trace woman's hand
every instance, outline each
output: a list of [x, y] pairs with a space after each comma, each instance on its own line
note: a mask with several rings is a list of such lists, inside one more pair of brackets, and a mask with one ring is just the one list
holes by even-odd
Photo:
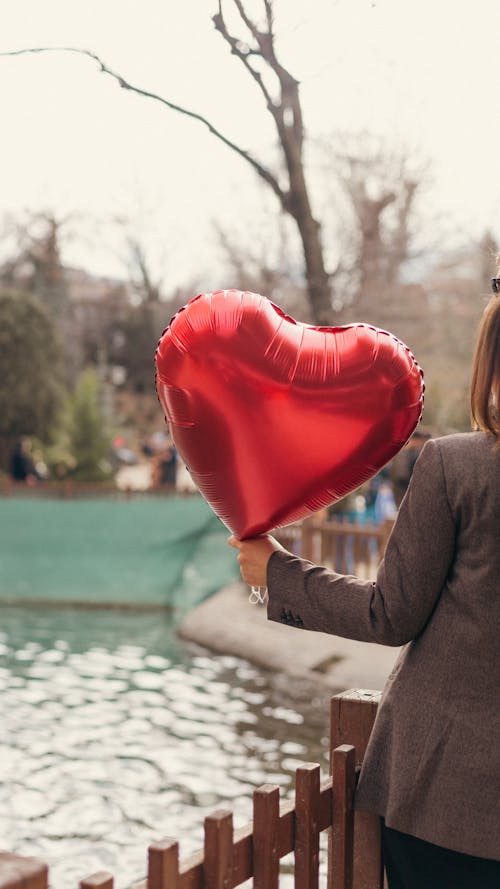
[[278, 550], [284, 551], [283, 547], [269, 534], [242, 541], [233, 536], [229, 538], [228, 544], [239, 551], [238, 559], [242, 579], [251, 586], [260, 587], [267, 587], [267, 564], [272, 553]]

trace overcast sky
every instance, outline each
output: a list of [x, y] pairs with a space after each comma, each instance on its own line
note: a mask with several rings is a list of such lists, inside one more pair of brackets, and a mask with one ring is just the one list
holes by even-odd
[[[164, 256], [167, 283], [174, 285], [191, 276], [204, 279], [205, 290], [221, 286], [211, 235], [213, 218], [250, 236], [262, 205], [262, 193], [250, 168], [195, 122], [121, 89], [87, 58], [58, 53], [0, 59], [0, 113], [1, 117], [0, 214], [44, 209], [85, 219], [86, 242], [76, 238], [66, 246], [66, 260], [98, 272], [119, 274], [118, 243], [108, 221], [118, 215], [130, 217], [150, 242], [157, 262]], [[466, 237], [478, 237], [488, 226], [500, 238], [500, 110], [500, 2], [494, 0], [365, 0], [284, 0], [276, 3], [279, 50], [284, 65], [301, 81], [301, 95], [308, 134], [314, 136], [341, 130], [367, 130], [382, 135], [388, 144], [403, 144], [432, 161], [433, 185], [428, 195], [430, 215], [436, 212]], [[1, 6], [0, 51], [37, 46], [75, 46], [91, 49], [130, 81], [204, 114], [230, 137], [265, 158], [271, 157], [274, 133], [256, 89], [211, 24], [216, 0], [20, 0]]]

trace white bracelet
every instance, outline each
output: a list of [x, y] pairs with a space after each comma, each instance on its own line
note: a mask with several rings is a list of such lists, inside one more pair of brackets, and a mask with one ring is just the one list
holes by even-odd
[[[252, 585], [251, 590], [249, 597], [250, 604], [255, 605], [263, 605], [267, 603], [268, 599], [268, 592], [267, 587], [253, 586]], [[261, 590], [264, 590], [263, 594], [262, 595]]]

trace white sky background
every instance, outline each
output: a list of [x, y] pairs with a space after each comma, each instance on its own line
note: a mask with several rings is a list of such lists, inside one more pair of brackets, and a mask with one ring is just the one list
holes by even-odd
[[[57, 53], [0, 59], [0, 215], [47, 209], [61, 215], [75, 213], [77, 236], [66, 243], [64, 260], [99, 273], [123, 274], [120, 239], [110, 220], [118, 215], [130, 217], [140, 234], [148, 238], [158, 268], [163, 268], [167, 287], [195, 278], [205, 290], [238, 284], [222, 280], [212, 220], [251, 238], [264, 207], [273, 208], [248, 165], [211, 136], [203, 126], [154, 102], [123, 91], [88, 58]], [[433, 185], [427, 196], [429, 218], [436, 214], [468, 241], [490, 227], [500, 239], [500, 109], [500, 0], [294, 0], [276, 0], [276, 26], [282, 63], [300, 80], [305, 124], [311, 137], [339, 130], [367, 130], [382, 135], [388, 145], [405, 145], [431, 159]], [[74, 46], [90, 49], [135, 85], [157, 92], [206, 116], [228, 136], [265, 159], [273, 157], [274, 131], [258, 90], [211, 24], [216, 0], [3, 0], [0, 4], [0, 51], [37, 46]]]

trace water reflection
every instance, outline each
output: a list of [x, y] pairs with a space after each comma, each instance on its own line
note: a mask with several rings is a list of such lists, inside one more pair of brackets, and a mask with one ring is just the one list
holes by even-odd
[[284, 798], [292, 794], [294, 769], [305, 761], [319, 761], [328, 772], [328, 713], [330, 692], [284, 676], [270, 674], [234, 657], [212, 656], [177, 639], [172, 615], [124, 612], [4, 608], [0, 638], [0, 848], [41, 857], [51, 865], [52, 887], [60, 889], [101, 868], [112, 871], [120, 888], [144, 876], [147, 844], [168, 835], [180, 839], [182, 857], [201, 846], [203, 817], [217, 807], [232, 808], [237, 827], [251, 819], [251, 792], [265, 782], [280, 784]]

